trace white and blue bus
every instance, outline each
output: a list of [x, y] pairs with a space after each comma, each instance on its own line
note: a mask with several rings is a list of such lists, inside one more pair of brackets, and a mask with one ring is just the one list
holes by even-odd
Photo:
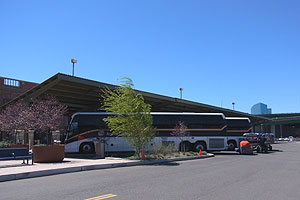
[[[183, 145], [186, 151], [199, 151], [200, 149], [213, 151], [226, 150], [227, 148], [227, 138], [226, 133], [227, 126], [225, 116], [221, 113], [180, 113], [150, 112], [153, 120], [153, 125], [156, 129], [156, 133], [154, 138], [149, 144], [148, 149], [155, 144], [173, 144], [176, 149], [180, 149]], [[71, 119], [65, 142], [65, 152], [95, 153], [95, 145], [98, 138], [105, 142], [105, 152], [126, 152], [134, 150], [124, 138], [112, 134], [103, 119], [109, 116], [113, 116], [115, 114], [96, 112], [80, 112], [74, 114]], [[179, 122], [183, 122], [187, 127], [186, 131], [189, 133], [181, 140], [172, 134], [175, 129], [175, 127]]]

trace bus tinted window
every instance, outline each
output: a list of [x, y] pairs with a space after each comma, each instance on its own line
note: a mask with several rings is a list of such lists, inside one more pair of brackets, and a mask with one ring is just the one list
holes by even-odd
[[251, 127], [251, 123], [247, 120], [233, 119], [229, 119], [229, 120], [227, 119], [228, 128], [232, 129], [239, 128], [247, 128]]
[[222, 116], [218, 115], [155, 115], [154, 113], [153, 118], [153, 125], [158, 129], [173, 129], [180, 121], [185, 123], [184, 124], [190, 129], [217, 129], [222, 128], [225, 124], [225, 122]]
[[106, 124], [103, 120], [106, 116], [100, 115], [78, 115], [74, 117], [73, 122], [78, 122], [78, 129], [77, 129], [79, 133], [81, 133], [87, 131], [96, 129], [100, 129], [104, 130], [108, 129], [107, 125]]
[[174, 127], [173, 124], [171, 122], [170, 118], [167, 117], [163, 115], [153, 115], [153, 126], [157, 128], [158, 129], [170, 129], [174, 128], [175, 124], [174, 123]]

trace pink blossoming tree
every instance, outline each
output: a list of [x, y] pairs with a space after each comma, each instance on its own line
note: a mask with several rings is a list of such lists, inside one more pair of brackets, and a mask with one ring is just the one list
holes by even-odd
[[0, 114], [0, 130], [9, 133], [13, 133], [16, 131], [14, 130], [22, 129], [24, 126], [24, 119], [28, 110], [28, 107], [22, 102], [17, 102], [17, 103], [7, 106]]
[[64, 116], [67, 110], [67, 106], [58, 102], [54, 97], [49, 97], [42, 99], [37, 99], [33, 100], [31, 104], [28, 106], [21, 102], [16, 103], [8, 106], [0, 113], [0, 131], [3, 131], [12, 134], [17, 130], [23, 130], [26, 132], [31, 131], [29, 130], [38, 131], [47, 134], [47, 137], [52, 131], [59, 130], [64, 130]]
[[176, 125], [174, 129], [176, 129], [170, 134], [176, 137], [180, 140], [181, 150], [185, 152], [186, 150], [186, 146], [184, 144], [184, 138], [189, 135], [189, 132], [187, 131], [187, 127], [184, 123], [183, 121], [179, 121]]

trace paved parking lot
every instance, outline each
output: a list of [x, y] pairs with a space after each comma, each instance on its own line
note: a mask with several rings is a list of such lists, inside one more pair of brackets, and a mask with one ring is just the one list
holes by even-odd
[[[147, 166], [140, 166], [99, 170], [80, 172], [36, 178], [13, 181], [0, 183], [0, 194], [3, 199], [84, 199], [95, 197], [109, 197], [112, 199], [128, 199], [132, 200], [149, 199], [189, 199], [230, 200], [235, 199], [244, 200], [248, 199], [263, 200], [270, 199], [274, 200], [291, 199], [299, 200], [300, 194], [299, 186], [300, 184], [300, 171], [299, 173], [300, 159], [299, 155], [300, 149], [300, 143], [294, 142], [292, 143], [276, 144], [273, 152], [266, 154], [260, 154], [252, 156], [240, 155], [234, 152], [224, 152], [216, 153], [216, 157], [202, 160], [182, 161], [173, 163]], [[16, 188], [13, 193], [9, 192], [12, 188]]]

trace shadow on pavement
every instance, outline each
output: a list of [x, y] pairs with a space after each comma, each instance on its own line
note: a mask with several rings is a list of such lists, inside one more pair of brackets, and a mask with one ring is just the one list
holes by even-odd
[[65, 158], [72, 158], [77, 159], [75, 158], [80, 159], [96, 159], [96, 155], [94, 154], [75, 154], [75, 153], [73, 154], [69, 153], [71, 154], [67, 153], [69, 154], [65, 154]]
[[275, 149], [274, 149], [270, 152], [274, 151], [275, 152], [283, 152], [283, 150]]
[[[222, 151], [220, 152], [211, 152], [216, 156], [220, 155], [225, 156], [239, 156], [241, 155], [237, 152], [233, 151]], [[271, 154], [279, 152], [283, 152], [282, 150], [276, 149], [271, 150], [273, 151], [269, 151], [266, 153], [257, 153], [256, 151], [252, 152], [255, 153], [252, 155], [263, 154]]]
[[159, 163], [152, 166], [179, 166], [180, 164], [176, 162], [169, 162], [167, 163]]
[[237, 155], [241, 155], [237, 152], [231, 151], [233, 152], [212, 152], [215, 156], [220, 155], [232, 156], [232, 155], [236, 156]]
[[0, 166], [0, 170], [2, 168], [8, 168], [19, 167], [32, 166], [31, 164], [26, 165], [28, 164], [24, 164], [20, 163], [22, 164], [9, 164]]
[[281, 150], [271, 150], [271, 151], [259, 153], [260, 154], [271, 154], [279, 152], [284, 152]]
[[[68, 160], [64, 160], [60, 162], [52, 162], [38, 163], [39, 164], [61, 164], [68, 163], [72, 162]], [[74, 161], [73, 160], [73, 162], [74, 162]]]

